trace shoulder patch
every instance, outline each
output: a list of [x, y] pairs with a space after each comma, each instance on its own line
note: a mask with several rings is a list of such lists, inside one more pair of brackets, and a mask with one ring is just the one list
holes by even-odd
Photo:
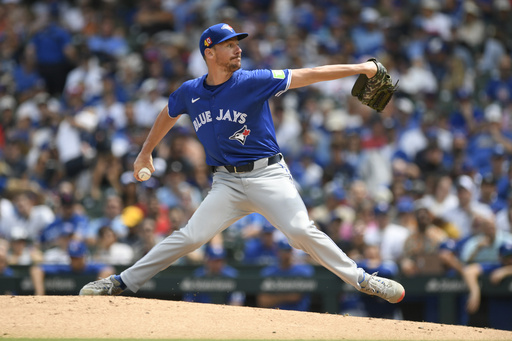
[[285, 74], [283, 70], [271, 70], [273, 75], [273, 78], [279, 79], [283, 79], [285, 78]]

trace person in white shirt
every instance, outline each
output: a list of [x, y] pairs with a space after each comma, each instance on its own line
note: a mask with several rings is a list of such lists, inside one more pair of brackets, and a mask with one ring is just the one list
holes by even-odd
[[12, 201], [15, 209], [12, 213], [5, 216], [0, 216], [0, 234], [6, 236], [12, 236], [12, 228], [18, 228], [23, 233], [27, 235], [27, 239], [38, 241], [41, 232], [47, 225], [54, 221], [55, 215], [51, 208], [45, 205], [37, 205], [35, 199], [35, 194], [26, 191], [22, 191], [15, 194]]
[[467, 238], [473, 234], [472, 225], [473, 219], [475, 212], [488, 212], [488, 215], [492, 213], [491, 208], [487, 205], [480, 203], [474, 199], [474, 195], [476, 187], [472, 179], [467, 175], [463, 175], [458, 178], [456, 183], [457, 195], [459, 202], [457, 206], [444, 212], [441, 216], [442, 219], [455, 225], [455, 226], [459, 232], [459, 239]]
[[110, 226], [104, 226], [99, 229], [98, 236], [97, 247], [93, 256], [94, 261], [111, 265], [132, 265], [134, 258], [134, 252], [131, 246], [127, 244], [118, 242], [116, 235]]
[[381, 260], [397, 262], [401, 257], [404, 243], [411, 231], [407, 228], [390, 222], [390, 206], [385, 202], [377, 203], [374, 209], [375, 217], [378, 227], [378, 229], [368, 231], [364, 237], [365, 244], [370, 245], [376, 245], [380, 247]]

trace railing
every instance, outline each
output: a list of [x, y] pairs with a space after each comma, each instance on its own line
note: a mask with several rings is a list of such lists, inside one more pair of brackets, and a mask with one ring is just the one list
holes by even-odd
[[[140, 297], [152, 297], [164, 299], [179, 299], [184, 292], [207, 292], [215, 294], [220, 294], [233, 291], [241, 291], [249, 295], [255, 295], [262, 292], [302, 292], [312, 294], [318, 300], [319, 312], [339, 313], [340, 294], [350, 292], [356, 292], [354, 288], [343, 282], [323, 267], [315, 267], [315, 276], [311, 278], [263, 278], [259, 276], [261, 267], [257, 266], [235, 266], [239, 271], [239, 277], [235, 279], [227, 278], [193, 278], [193, 272], [198, 266], [173, 266], [161, 272], [151, 279], [141, 288], [137, 294], [127, 294]], [[409, 298], [430, 300], [437, 299], [437, 317], [435, 322], [454, 324], [458, 323], [458, 298], [467, 294], [467, 288], [463, 280], [458, 277], [416, 277], [412, 278], [396, 278], [406, 287], [406, 303]], [[95, 277], [70, 274], [71, 275], [47, 276], [45, 280], [45, 287], [48, 295], [76, 295], [82, 286], [95, 279]], [[5, 294], [29, 295], [33, 294], [33, 287], [29, 272], [29, 267], [14, 267], [16, 276], [12, 278], [0, 277], [0, 293]], [[493, 285], [484, 277], [481, 281], [483, 296], [492, 297], [498, 297], [512, 301], [512, 279], [506, 279], [499, 285]], [[121, 272], [124, 268], [117, 268], [117, 273]], [[512, 303], [511, 308], [510, 316], [512, 316]]]

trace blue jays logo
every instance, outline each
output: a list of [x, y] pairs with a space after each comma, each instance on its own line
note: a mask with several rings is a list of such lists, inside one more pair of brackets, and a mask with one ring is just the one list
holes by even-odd
[[231, 140], [235, 140], [239, 142], [243, 145], [245, 145], [245, 142], [247, 137], [250, 133], [251, 132], [248, 128], [247, 130], [247, 125], [244, 125], [242, 128], [237, 131], [231, 136], [228, 138]]
[[226, 29], [232, 32], [233, 33], [235, 33], [234, 29], [229, 25], [228, 24], [224, 24], [221, 28], [222, 29]]

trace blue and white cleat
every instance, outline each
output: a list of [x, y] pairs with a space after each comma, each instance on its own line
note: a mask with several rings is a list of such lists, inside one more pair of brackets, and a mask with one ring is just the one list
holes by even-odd
[[393, 280], [377, 276], [377, 271], [371, 275], [367, 273], [364, 274], [363, 280], [359, 283], [361, 287], [360, 291], [369, 295], [374, 295], [379, 297], [391, 303], [397, 303], [403, 300], [405, 294], [405, 290], [403, 286], [399, 283]]
[[106, 295], [115, 296], [120, 294], [124, 291], [121, 287], [121, 283], [115, 278], [115, 275], [110, 276], [110, 277], [91, 282], [87, 284], [80, 290], [79, 295]]

